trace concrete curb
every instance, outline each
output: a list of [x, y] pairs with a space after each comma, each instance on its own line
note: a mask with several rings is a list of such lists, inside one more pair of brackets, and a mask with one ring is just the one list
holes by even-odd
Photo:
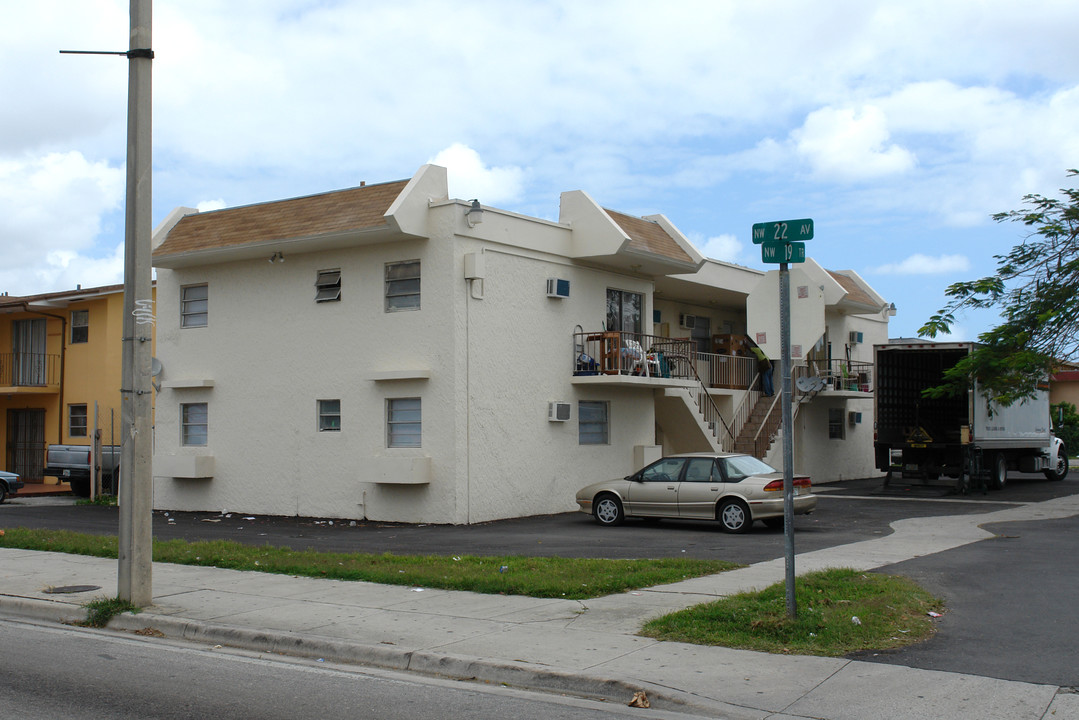
[[[138, 613], [123, 613], [112, 618], [104, 630], [134, 633], [150, 629], [172, 638], [207, 645], [217, 645], [246, 650], [390, 670], [413, 672], [434, 677], [480, 682], [537, 691], [562, 693], [615, 703], [627, 703], [637, 691], [644, 690], [654, 710], [695, 710], [710, 713], [720, 712], [733, 720], [763, 717], [761, 711], [697, 697], [685, 692], [647, 682], [566, 672], [530, 663], [468, 657], [421, 650], [408, 650], [307, 635], [289, 631], [270, 631], [197, 621], [143, 611]], [[86, 609], [66, 602], [0, 595], [0, 611], [39, 621], [72, 624], [83, 623], [88, 615]]]

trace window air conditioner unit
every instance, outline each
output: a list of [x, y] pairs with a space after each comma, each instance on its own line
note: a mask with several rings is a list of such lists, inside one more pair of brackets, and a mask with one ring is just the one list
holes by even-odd
[[568, 298], [570, 293], [570, 283], [568, 279], [548, 278], [546, 291], [547, 297], [560, 298]]
[[849, 331], [849, 344], [857, 344], [863, 342], [863, 332], [857, 331]]
[[549, 402], [548, 419], [551, 422], [564, 422], [570, 420], [571, 406], [569, 402]]
[[860, 412], [850, 411], [848, 414], [848, 421], [850, 426], [853, 426], [862, 422], [862, 413]]
[[679, 317], [679, 323], [681, 328], [686, 329], [693, 329], [695, 325], [695, 321], [696, 319], [694, 315], [680, 314]]

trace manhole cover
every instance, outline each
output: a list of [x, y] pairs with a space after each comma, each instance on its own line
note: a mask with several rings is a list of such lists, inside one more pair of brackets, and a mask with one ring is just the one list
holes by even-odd
[[59, 594], [78, 593], [92, 591], [101, 589], [101, 586], [89, 585], [71, 585], [69, 586], [52, 587], [44, 590], [45, 593], [50, 594]]

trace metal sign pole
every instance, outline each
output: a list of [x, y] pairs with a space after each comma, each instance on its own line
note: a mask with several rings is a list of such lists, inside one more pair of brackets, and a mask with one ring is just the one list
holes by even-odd
[[782, 404], [783, 467], [784, 477], [783, 487], [784, 507], [786, 601], [788, 616], [792, 618], [796, 617], [797, 611], [795, 593], [795, 562], [793, 516], [793, 462], [791, 360], [790, 325], [790, 280], [788, 263], [780, 263], [779, 278], [780, 292], [781, 360]]

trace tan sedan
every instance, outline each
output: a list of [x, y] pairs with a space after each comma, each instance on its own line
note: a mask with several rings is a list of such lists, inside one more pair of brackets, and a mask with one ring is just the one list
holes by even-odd
[[[599, 482], [585, 487], [577, 493], [576, 499], [581, 511], [591, 514], [602, 525], [618, 525], [627, 517], [716, 519], [724, 531], [735, 533], [748, 532], [755, 520], [761, 520], [770, 527], [782, 526], [784, 517], [783, 498], [783, 474], [752, 455], [726, 453], [691, 453], [665, 457], [622, 479]], [[817, 502], [808, 476], [796, 475], [793, 484], [794, 514], [807, 514], [815, 509]]]

